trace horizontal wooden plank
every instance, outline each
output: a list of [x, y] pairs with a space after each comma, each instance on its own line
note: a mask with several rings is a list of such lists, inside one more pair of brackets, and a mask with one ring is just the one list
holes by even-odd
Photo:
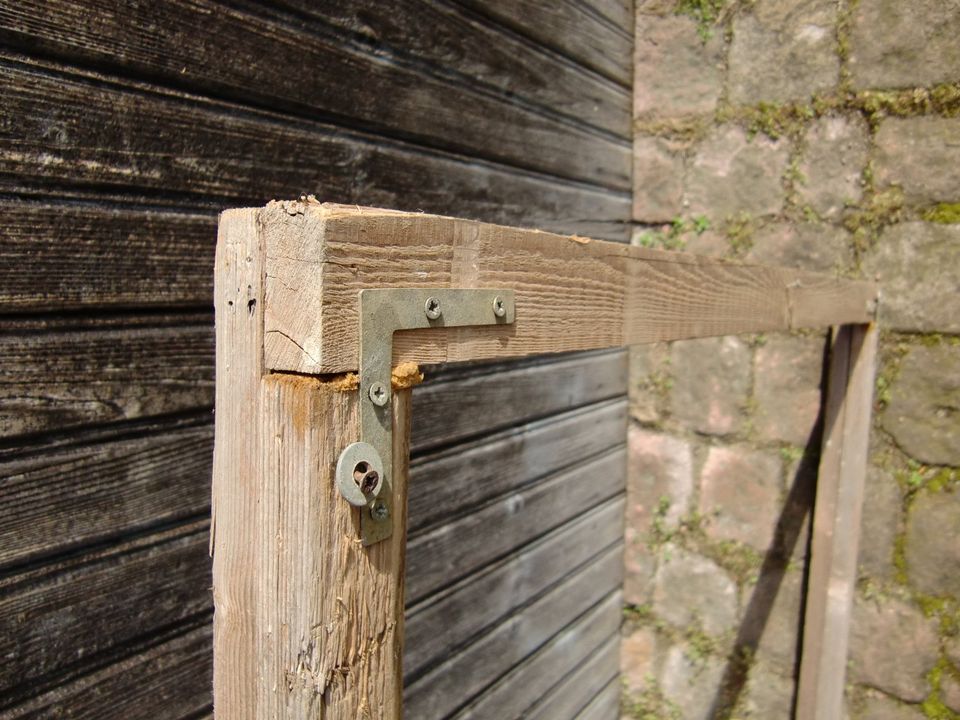
[[94, 553], [67, 558], [55, 564], [35, 568], [0, 579], [0, 655], [5, 661], [0, 667], [0, 696], [28, 695], [53, 678], [81, 664], [96, 664], [97, 657], [121, 650], [124, 644], [211, 609], [207, 519], [147, 537], [136, 538]]
[[99, 720], [198, 720], [205, 715], [211, 718], [211, 645], [212, 625], [207, 622], [193, 629], [62, 685], [4, 711], [2, 716], [11, 720], [46, 720], [53, 717], [61, 718]]
[[617, 547], [607, 552], [583, 571], [558, 584], [553, 590], [508, 619], [465, 649], [406, 688], [404, 700], [406, 716], [425, 720], [446, 717], [473, 699], [512, 668], [533, 653], [573, 620], [618, 587], [622, 576], [622, 547]]
[[0, 229], [0, 302], [7, 313], [25, 310], [65, 310], [78, 307], [113, 305], [128, 308], [161, 305], [209, 305], [213, 296], [212, 270], [216, 231], [216, 213], [186, 213], [138, 207], [85, 205], [56, 202], [26, 202], [0, 198], [0, 214], [5, 219]]
[[445, 452], [428, 456], [411, 466], [408, 496], [408, 532], [415, 533], [425, 527], [471, 511], [473, 507], [497, 496], [517, 489], [582, 460], [623, 444], [626, 434], [626, 400], [618, 400], [595, 405], [528, 424], [469, 445], [459, 444]]
[[620, 28], [627, 33], [632, 33], [634, 24], [634, 3], [630, 0], [581, 0], [581, 4], [589, 6], [593, 11], [603, 17], [616, 27]]
[[619, 27], [611, 21], [597, 15], [588, 7], [576, 0], [525, 0], [521, 3], [514, 0], [460, 0], [465, 4], [546, 46], [552, 47], [574, 60], [628, 87], [632, 81], [632, 43], [631, 24]]
[[[391, 58], [389, 45], [371, 49], [345, 40], [342, 30], [302, 13], [292, 20], [270, 6], [225, 5], [207, 0], [175, 0], [131, 6], [118, 0], [58, 1], [54, 9], [37, 0], [3, 3], [0, 14], [4, 43], [24, 53], [35, 53], [38, 43], [45, 51], [124, 74], [130, 73], [177, 84], [309, 118], [321, 114], [346, 127], [361, 126], [376, 134], [387, 133], [432, 147], [623, 190], [630, 188], [629, 108], [625, 103], [617, 109], [621, 138], [607, 136], [574, 122], [553, 116], [499, 94], [478, 91], [468, 79], [454, 81], [440, 73], [427, 73]], [[379, 14], [404, 15], [404, 10], [382, 8]]]
[[[0, 300], [7, 312], [68, 310], [106, 305], [121, 309], [163, 306], [208, 306], [213, 296], [212, 271], [217, 219], [214, 209], [193, 212], [128, 205], [37, 201], [27, 202], [0, 198], [0, 212], [6, 221], [0, 228]], [[444, 198], [438, 190], [430, 202], [436, 209], [468, 216], [615, 239], [622, 238], [625, 226], [612, 215], [606, 221], [595, 213], [620, 211], [602, 198], [594, 208], [590, 203], [593, 193], [584, 194], [574, 188], [559, 188], [528, 177], [505, 176], [482, 166], [473, 167], [417, 157], [409, 162], [445, 176], [463, 191], [461, 195]], [[397, 173], [384, 172], [381, 189], [392, 192], [398, 206], [425, 207], [422, 187], [405, 184], [413, 180], [400, 160]], [[329, 186], [328, 191], [346, 196], [360, 195], [363, 188], [354, 178], [339, 178], [342, 187]], [[528, 215], [508, 197], [497, 200], [499, 187], [511, 187], [530, 200]]]
[[544, 591], [579, 566], [590, 561], [597, 553], [622, 540], [623, 500], [621, 496], [606, 503], [548, 534], [495, 564], [425, 599], [408, 609], [405, 624], [404, 675], [408, 684], [423, 674], [425, 670], [445, 660], [453, 650], [460, 648]]
[[[77, 183], [165, 190], [207, 199], [258, 198], [295, 195], [316, 189], [342, 196], [346, 202], [390, 197], [396, 200], [402, 188], [409, 193], [404, 205], [428, 207], [439, 203], [442, 191], [445, 205], [468, 203], [478, 193], [497, 196], [496, 202], [511, 204], [506, 189], [486, 185], [498, 176], [528, 178], [542, 191], [557, 185], [559, 193], [585, 192], [602, 204], [609, 191], [528, 174], [497, 165], [465, 162], [465, 157], [436, 152], [426, 153], [416, 147], [306, 119], [293, 122], [281, 115], [173, 91], [43, 61], [0, 54], [0, 86], [7, 100], [4, 111], [10, 119], [1, 167], [24, 183], [33, 180], [47, 183], [60, 178]], [[474, 175], [473, 188], [457, 186], [449, 183], [464, 175]], [[616, 195], [618, 208], [629, 197], [625, 191]], [[323, 158], [323, 162], [303, 162], [302, 157]]]
[[0, 569], [102, 541], [154, 525], [204, 513], [209, 509], [213, 442], [213, 427], [209, 415], [167, 419], [143, 427], [119, 428], [87, 442], [38, 444], [31, 447], [32, 452], [0, 463]]
[[[349, 3], [327, 3], [321, 7], [305, 0], [285, 0], [278, 4], [350, 32], [381, 54], [388, 53], [401, 62], [412, 62], [426, 72], [437, 71], [474, 86], [502, 94], [590, 124], [625, 138], [630, 138], [631, 98], [627, 89], [560, 57], [533, 43], [481, 20], [453, 3], [431, 0], [411, 0], [396, 8], [375, 0], [354, 0]], [[474, 108], [463, 108], [467, 114]], [[463, 120], [470, 124], [469, 114]]]
[[208, 325], [167, 326], [127, 323], [120, 317], [113, 327], [101, 326], [70, 332], [9, 332], [0, 337], [0, 438], [83, 425], [172, 413], [213, 405], [213, 328]]
[[594, 697], [588, 705], [575, 716], [575, 720], [608, 720], [618, 717], [620, 709], [620, 698], [621, 690], [619, 680], [614, 678]]
[[[437, 382], [432, 382], [430, 368], [424, 369], [428, 381], [414, 389], [414, 412], [417, 419], [412, 432], [412, 447], [415, 454], [443, 445], [464, 440], [576, 407], [626, 394], [626, 352], [589, 354], [543, 359], [538, 363], [503, 364], [466, 368], [450, 377], [439, 376]], [[543, 388], [557, 388], [547, 392]]]
[[[573, 718], [590, 703], [599, 692], [606, 689], [611, 681], [615, 681], [620, 671], [620, 638], [618, 632], [598, 648], [572, 672], [561, 679], [525, 717], [531, 720], [555, 720], [559, 718]], [[622, 614], [622, 606], [617, 608], [618, 620]]]
[[[622, 618], [622, 594], [615, 592], [593, 607], [552, 638], [532, 656], [512, 670], [465, 708], [455, 715], [456, 720], [495, 720], [524, 717], [550, 699], [550, 692], [557, 680], [578, 669], [581, 664], [586, 664], [601, 644], [612, 646], [613, 656], [619, 660], [616, 638]], [[592, 663], [593, 669], [603, 673], [583, 680], [588, 688], [592, 683], [595, 691], [601, 689], [617, 672], [607, 673], [605, 667]], [[574, 713], [567, 711], [550, 715], [555, 720], [562, 720], [573, 717]], [[602, 659], [609, 663], [609, 654]]]
[[790, 329], [869, 321], [877, 299], [876, 283], [853, 281], [791, 269], [738, 263], [721, 259], [510, 228], [444, 217], [305, 201], [272, 203], [260, 212], [265, 253], [265, 366], [273, 369], [311, 373], [352, 371], [358, 368], [359, 290], [377, 287], [502, 287], [516, 290], [516, 323], [497, 326], [437, 328], [399, 333], [394, 341], [394, 361], [433, 362], [481, 359], [599, 348], [693, 337]]
[[[158, 418], [142, 417], [136, 422], [102, 426], [90, 425], [98, 415], [74, 397], [72, 401], [85, 426], [30, 441], [10, 438], [18, 444], [0, 452], [0, 568], [127, 533], [143, 526], [205, 512], [208, 506], [212, 450], [212, 428], [208, 411]], [[456, 411], [452, 384], [438, 383], [417, 398], [416, 418], [430, 428], [438, 428], [436, 440], [449, 444], [471, 434], [470, 417], [492, 418], [495, 422], [476, 424], [484, 432], [554, 413], [565, 407], [581, 405], [624, 391], [622, 359], [598, 355], [564, 359], [559, 363], [521, 367], [515, 376], [508, 370], [499, 381], [494, 374], [465, 381], [470, 390], [469, 413]], [[530, 425], [512, 440], [507, 433], [496, 439], [498, 449], [521, 462], [517, 452], [523, 451], [531, 463], [542, 462], [541, 476], [576, 456], [571, 447], [587, 452], [622, 442], [623, 434], [615, 429], [623, 404], [615, 403], [558, 417], [560, 425], [552, 429], [550, 418]], [[498, 477], [487, 487], [463, 487], [464, 469], [458, 462], [457, 447], [435, 456], [436, 469], [421, 460], [414, 476], [423, 478], [410, 489], [413, 527], [422, 527], [452, 509], [445, 503], [441, 509], [426, 497], [425, 491], [481, 499], [503, 491]], [[149, 405], [136, 406], [137, 396], [163, 396], [164, 385], [136, 384], [132, 379], [128, 386], [118, 381], [111, 391], [130, 399], [127, 415], [135, 417]], [[98, 392], [96, 362], [88, 357], [89, 376], [79, 376], [70, 389], [77, 394]], [[550, 374], [564, 381], [568, 395], [540, 394], [538, 384]], [[610, 437], [575, 430], [583, 411], [596, 431], [607, 427]], [[470, 458], [493, 454], [479, 441], [464, 450]], [[519, 484], [537, 477], [504, 472]], [[456, 483], [442, 483], [442, 473], [449, 471], [459, 479]], [[511, 392], [523, 402], [512, 405], [504, 400]], [[29, 389], [47, 392], [50, 386], [38, 382]], [[209, 374], [209, 369], [200, 366], [199, 377]], [[172, 375], [178, 372], [175, 364], [169, 367]]]
[[626, 458], [624, 448], [614, 449], [501, 499], [464, 516], [452, 519], [450, 523], [411, 538], [408, 544], [407, 559], [407, 599], [412, 603], [453, 582], [578, 516], [602, 502], [622, 493], [625, 487]]

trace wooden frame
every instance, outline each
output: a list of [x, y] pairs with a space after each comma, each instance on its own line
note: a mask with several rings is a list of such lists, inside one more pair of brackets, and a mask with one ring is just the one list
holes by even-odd
[[[219, 718], [393, 718], [401, 715], [405, 517], [411, 386], [420, 380], [417, 363], [530, 355], [735, 333], [844, 325], [834, 334], [824, 451], [817, 500], [798, 712], [801, 717], [839, 717], [870, 411], [878, 288], [874, 283], [842, 280], [796, 270], [759, 266], [429, 215], [325, 204], [306, 199], [222, 214], [216, 264], [217, 375], [212, 547], [214, 567], [214, 707]], [[393, 348], [394, 528], [391, 538], [366, 548], [359, 541], [359, 510], [339, 497], [332, 478], [339, 451], [358, 438], [358, 292], [364, 288], [438, 287], [511, 288], [516, 292], [516, 322], [511, 325], [423, 330], [398, 333]]]

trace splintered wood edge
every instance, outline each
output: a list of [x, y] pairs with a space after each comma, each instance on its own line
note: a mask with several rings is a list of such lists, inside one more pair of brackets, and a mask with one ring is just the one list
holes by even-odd
[[359, 291], [368, 288], [433, 287], [508, 288], [516, 291], [516, 324], [507, 326], [432, 329], [399, 333], [394, 342], [393, 364], [495, 359], [751, 332], [769, 332], [875, 321], [879, 294], [877, 283], [843, 279], [801, 270], [740, 262], [433, 215], [317, 202], [313, 197], [271, 203], [258, 212], [264, 259], [263, 359], [265, 370], [321, 374], [352, 372], [359, 368]]

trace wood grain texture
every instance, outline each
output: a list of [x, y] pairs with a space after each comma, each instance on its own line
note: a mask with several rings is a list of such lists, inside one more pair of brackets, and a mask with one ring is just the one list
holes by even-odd
[[630, 94], [625, 88], [562, 58], [538, 45], [492, 25], [452, 3], [432, 0], [415, 0], [405, 3], [401, 13], [375, 0], [354, 0], [349, 3], [326, 3], [321, 6], [302, 0], [284, 0], [281, 5], [351, 33], [378, 53], [388, 53], [399, 62], [408, 63], [424, 72], [435, 72], [518, 101], [531, 104], [572, 119], [592, 125], [625, 138], [630, 136]]
[[523, 230], [430, 215], [323, 204], [308, 200], [270, 204], [261, 212], [266, 234], [265, 363], [268, 368], [308, 373], [355, 371], [358, 363], [358, 291], [367, 287], [506, 287], [516, 291], [516, 323], [501, 326], [436, 329], [399, 333], [393, 344], [394, 361], [433, 362], [482, 359], [621, 346], [636, 343], [757, 331], [783, 330], [827, 324], [869, 321], [877, 290], [873, 283], [843, 280], [792, 269], [743, 264], [705, 257]]
[[[611, 681], [615, 681], [620, 672], [620, 634], [616, 634], [601, 645], [572, 672], [560, 679], [543, 700], [530, 710], [526, 717], [530, 720], [553, 720], [557, 718], [574, 718], [600, 691], [605, 690]], [[618, 616], [622, 616], [622, 606], [618, 610]]]
[[632, 82], [632, 18], [623, 25], [623, 9], [615, 14], [620, 23], [598, 15], [588, 4], [570, 0], [551, 1], [547, 0], [461, 0], [463, 4], [500, 22], [516, 31], [560, 52], [581, 64], [614, 80], [626, 87], [630, 87]]
[[[409, 533], [414, 534], [425, 528], [470, 511], [476, 506], [618, 446], [622, 446], [626, 430], [626, 401], [614, 400], [520, 426], [468, 444], [461, 443], [445, 451], [421, 458], [410, 467], [412, 480], [409, 493]], [[480, 403], [473, 404], [474, 413]]]
[[[541, 703], [550, 699], [553, 687], [557, 680], [576, 670], [591, 659], [591, 653], [600, 643], [608, 644], [619, 630], [623, 611], [623, 598], [620, 592], [614, 592], [575, 620], [568, 626], [554, 636], [532, 656], [517, 666], [468, 706], [453, 716], [459, 720], [473, 720], [527, 717]], [[594, 692], [601, 688], [617, 675], [617, 668], [610, 672], [608, 667], [595, 663], [591, 666], [597, 674], [584, 680], [587, 686], [593, 685]], [[574, 713], [560, 711], [549, 716], [557, 720], [573, 717]], [[619, 659], [615, 646], [613, 658]], [[610, 663], [608, 654], [602, 658]]]
[[77, 442], [39, 444], [31, 447], [32, 452], [0, 462], [0, 569], [37, 561], [154, 526], [207, 513], [214, 431], [207, 416], [188, 416], [116, 429], [106, 437]]
[[[213, 406], [213, 333], [208, 324], [139, 325], [118, 320], [114, 327], [97, 326], [73, 331], [6, 333], [0, 336], [0, 354], [5, 360], [0, 366], [0, 438], [65, 429], [72, 427], [174, 413]], [[208, 316], [184, 318], [185, 323], [207, 320]]]
[[586, 707], [575, 716], [575, 720], [609, 720], [616, 717], [620, 710], [620, 700], [621, 690], [619, 680], [614, 678], [601, 690], [597, 694]]
[[421, 453], [437, 447], [461, 442], [522, 423], [606, 399], [624, 395], [627, 388], [627, 355], [623, 352], [606, 352], [537, 359], [533, 362], [474, 366], [439, 374], [434, 382], [430, 367], [425, 368], [427, 383], [414, 389], [414, 411], [417, 417], [411, 440], [414, 453]]
[[327, 718], [392, 718], [401, 716], [404, 563], [409, 411], [409, 389], [396, 391], [392, 403], [395, 442], [392, 479], [394, 529], [390, 538], [365, 548], [360, 542], [360, 510], [344, 502], [332, 479], [339, 452], [359, 436], [358, 392], [344, 390], [342, 384], [298, 376], [275, 374], [264, 377], [259, 404], [261, 449], [256, 541], [256, 576], [254, 604], [257, 616], [255, 660], [259, 668], [255, 686], [246, 690], [242, 717]]
[[[308, 118], [293, 123], [285, 116], [44, 61], [0, 53], [0, 86], [9, 116], [16, 118], [4, 140], [10, 151], [0, 154], [0, 189], [37, 194], [39, 188], [65, 183], [78, 190], [93, 191], [94, 201], [108, 192], [145, 194], [152, 199], [193, 204], [211, 210], [323, 190], [328, 199], [463, 214], [492, 221], [548, 228], [566, 227], [565, 232], [596, 232], [616, 239], [627, 238], [630, 194], [543, 176], [440, 151], [426, 152], [410, 144], [344, 129]], [[304, 162], [303, 158], [322, 158], [324, 162]]]
[[832, 343], [825, 412], [825, 431], [817, 484], [812, 533], [810, 565], [797, 700], [797, 720], [834, 720], [842, 717], [849, 630], [857, 575], [857, 562], [871, 420], [878, 334], [877, 326], [869, 325], [845, 325], [835, 332]]
[[[451, 523], [410, 538], [407, 562], [409, 570], [407, 591], [410, 602], [414, 602], [508, 553], [622, 492], [625, 486], [626, 458], [625, 449], [618, 447], [529, 486], [494, 503], [483, 506]], [[497, 533], [491, 533], [489, 528], [497, 528]]]
[[123, 650], [124, 645], [202, 613], [209, 613], [209, 566], [205, 559], [209, 525], [206, 520], [151, 535], [122, 542], [101, 550], [67, 558], [55, 563], [33, 568], [0, 579], [0, 654], [5, 660], [0, 666], [0, 697], [10, 700], [33, 694], [66, 673], [77, 672], [77, 667], [91, 668]]
[[524, 608], [465, 649], [425, 675], [406, 689], [406, 709], [409, 717], [427, 720], [446, 717], [473, 699], [511, 669], [541, 647], [577, 617], [617, 588], [622, 580], [622, 546], [618, 546], [605, 553], [583, 571], [562, 581], [550, 592]]
[[[129, 74], [163, 81], [303, 117], [322, 115], [339, 125], [364, 128], [376, 134], [408, 139], [418, 144], [626, 191], [630, 186], [629, 104], [622, 101], [613, 113], [619, 123], [620, 138], [603, 134], [496, 93], [482, 92], [467, 80], [452, 80], [449, 72], [428, 73], [392, 58], [388, 45], [371, 48], [345, 41], [343, 31], [312, 15], [300, 13], [293, 19], [267, 5], [224, 5], [202, 0], [149, 3], [132, 7], [117, 0], [98, 0], [92, 4], [59, 0], [54, 12], [45, 4], [29, 0], [0, 6], [0, 37], [20, 51], [34, 52], [38, 43], [51, 53]], [[397, 14], [413, 16], [413, 9], [407, 9]], [[590, 81], [582, 74], [581, 85]]]
[[0, 301], [8, 312], [34, 310], [65, 310], [78, 307], [117, 306], [126, 309], [147, 306], [208, 305], [212, 292], [212, 277], [217, 215], [212, 211], [190, 213], [129, 206], [106, 207], [53, 201], [27, 202], [0, 199], [0, 212], [5, 220], [0, 229]]
[[407, 609], [404, 655], [404, 673], [406, 683], [413, 682], [430, 668], [443, 662], [452, 651], [465, 647], [477, 636], [500, 622], [544, 592], [559, 579], [592, 561], [596, 555], [622, 540], [623, 497], [617, 497], [590, 511], [459, 582], [428, 597]]
[[0, 706], [0, 716], [8, 720], [47, 720], [52, 717], [82, 720], [199, 720], [210, 707], [211, 659], [210, 647], [212, 629], [207, 621], [197, 627], [168, 639], [160, 635], [153, 644], [118, 662], [105, 666], [30, 699], [4, 712]]
[[[402, 631], [407, 444], [399, 443], [394, 461], [395, 531], [391, 538], [367, 549], [359, 545], [359, 510], [343, 502], [332, 481], [333, 467], [342, 448], [358, 436], [356, 394], [337, 384], [297, 376], [263, 375], [260, 363], [262, 234], [256, 210], [222, 221], [217, 260], [217, 432], [214, 481], [214, 595], [216, 599], [214, 665], [215, 709], [225, 717], [398, 717], [401, 699], [400, 646]], [[408, 389], [395, 395], [395, 437], [405, 438], [410, 405]]]
[[217, 247], [215, 277], [216, 349], [216, 423], [211, 496], [212, 506], [211, 553], [213, 557], [214, 635], [213, 682], [215, 710], [221, 717], [238, 718], [255, 717], [257, 706], [253, 693], [257, 681], [255, 577], [256, 544], [250, 542], [252, 528], [257, 528], [260, 448], [257, 422], [260, 398], [263, 301], [262, 282], [262, 240], [256, 211], [221, 217]]

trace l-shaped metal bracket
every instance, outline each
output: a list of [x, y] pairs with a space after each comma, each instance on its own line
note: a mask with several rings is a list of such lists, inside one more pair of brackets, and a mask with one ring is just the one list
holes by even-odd
[[341, 454], [337, 463], [336, 480], [340, 492], [348, 502], [361, 508], [361, 536], [364, 545], [372, 545], [391, 536], [393, 527], [391, 480], [393, 452], [392, 435], [391, 381], [393, 333], [402, 330], [449, 327], [512, 324], [515, 318], [514, 290], [501, 289], [369, 289], [360, 291], [360, 441], [350, 445]]

